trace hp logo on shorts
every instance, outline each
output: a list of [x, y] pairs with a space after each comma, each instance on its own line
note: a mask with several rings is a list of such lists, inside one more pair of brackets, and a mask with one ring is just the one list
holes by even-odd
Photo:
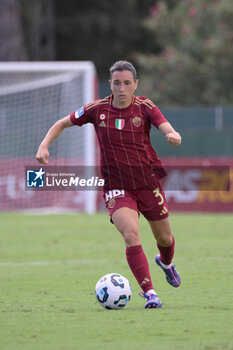
[[39, 188], [44, 186], [44, 178], [45, 170], [44, 172], [42, 168], [39, 170], [27, 170], [26, 175], [27, 179], [26, 180], [26, 187], [29, 188]]

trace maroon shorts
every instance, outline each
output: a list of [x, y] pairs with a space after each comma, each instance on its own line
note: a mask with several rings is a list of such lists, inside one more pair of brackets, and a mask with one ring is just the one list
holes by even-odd
[[144, 217], [149, 220], [160, 220], [168, 217], [168, 210], [166, 201], [164, 193], [158, 181], [157, 187], [153, 190], [149, 189], [147, 190], [142, 190], [140, 189], [131, 191], [121, 190], [112, 190], [104, 192], [105, 205], [109, 212], [110, 217], [112, 217], [113, 213], [120, 208], [125, 207], [132, 209], [143, 214]]

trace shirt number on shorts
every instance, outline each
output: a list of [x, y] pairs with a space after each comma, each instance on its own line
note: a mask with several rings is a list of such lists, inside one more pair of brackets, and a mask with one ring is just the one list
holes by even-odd
[[162, 195], [159, 190], [159, 188], [155, 188], [157, 189], [153, 190], [153, 192], [156, 198], [158, 198], [161, 200], [157, 203], [160, 205], [162, 205], [164, 203], [164, 199]]

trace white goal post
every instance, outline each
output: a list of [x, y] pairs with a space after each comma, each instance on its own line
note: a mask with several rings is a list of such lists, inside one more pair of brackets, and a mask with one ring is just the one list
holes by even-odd
[[[33, 209], [41, 211], [64, 211], [68, 210], [81, 211], [91, 214], [96, 211], [96, 193], [92, 191], [86, 191], [81, 194], [75, 191], [56, 192], [52, 191], [41, 193], [29, 191], [25, 191], [25, 165], [36, 165], [35, 158], [36, 151], [40, 143], [50, 126], [56, 121], [97, 98], [96, 93], [96, 70], [92, 61], [81, 61], [79, 62], [0, 62], [0, 211]], [[51, 146], [50, 153], [50, 162], [54, 165], [83, 165], [87, 166], [96, 165], [96, 148], [94, 130], [92, 125], [88, 124], [80, 128], [76, 127], [66, 129]]]

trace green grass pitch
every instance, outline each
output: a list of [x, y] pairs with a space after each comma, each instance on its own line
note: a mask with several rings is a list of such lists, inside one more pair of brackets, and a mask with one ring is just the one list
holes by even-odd
[[[74, 349], [129, 350], [225, 350], [233, 349], [233, 280], [232, 276], [233, 256], [232, 248], [233, 216], [225, 214], [172, 214], [170, 217], [176, 240], [176, 253], [174, 261], [182, 278], [182, 286], [176, 289], [167, 284], [164, 274], [154, 262], [154, 255], [158, 252], [147, 222], [141, 216], [140, 227], [144, 249], [147, 255], [155, 288], [163, 304], [163, 309], [145, 310], [143, 299], [138, 296], [140, 290], [127, 265], [124, 252], [124, 244], [120, 235], [110, 223], [107, 214], [98, 214], [90, 217], [82, 214], [68, 215], [31, 216], [15, 214], [0, 214], [0, 350], [70, 350]], [[95, 284], [101, 276], [111, 272], [119, 272], [130, 280], [133, 289], [132, 298], [127, 307], [119, 311], [107, 311], [97, 303], [94, 292]]]

